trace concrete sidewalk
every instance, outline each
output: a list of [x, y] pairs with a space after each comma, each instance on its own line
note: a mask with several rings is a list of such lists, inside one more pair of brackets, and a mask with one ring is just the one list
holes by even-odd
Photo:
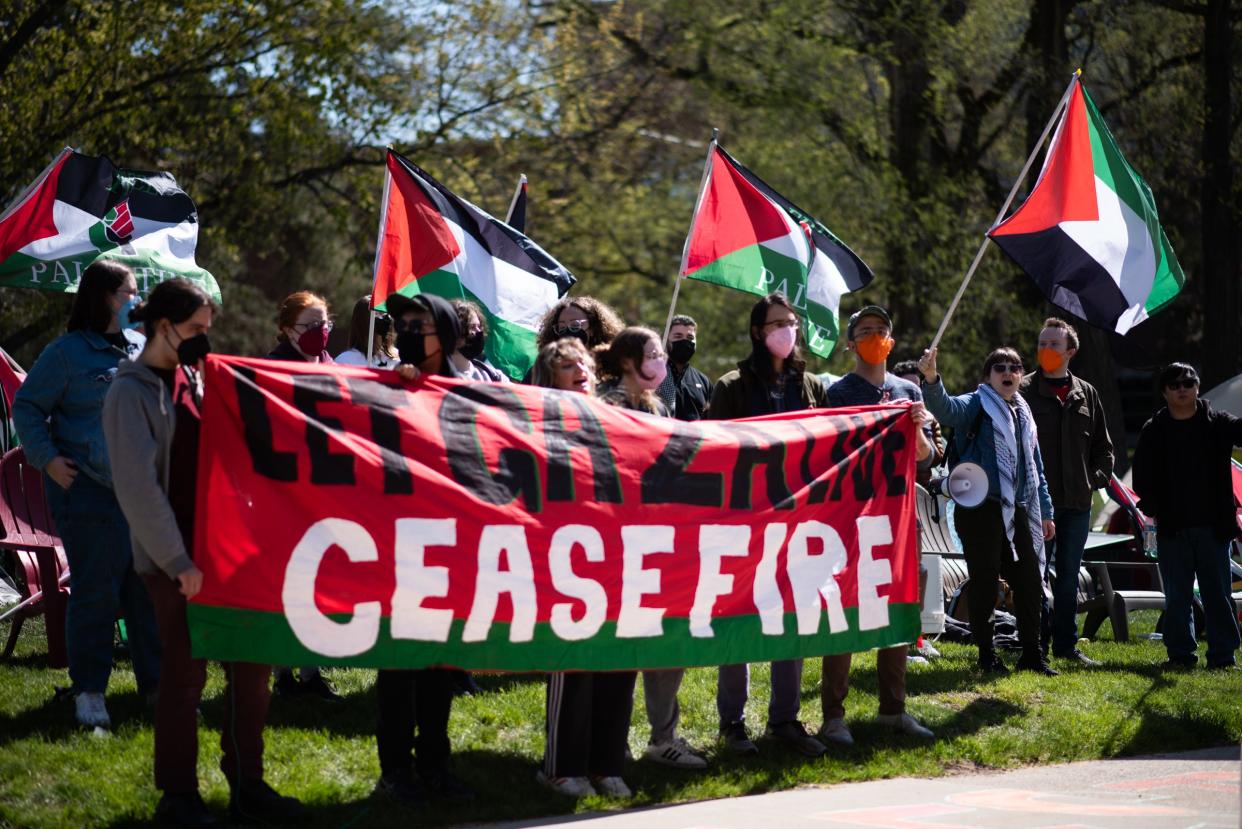
[[495, 825], [507, 829], [542, 826], [563, 826], [581, 829], [788, 829], [843, 827], [891, 827], [895, 829], [1188, 829], [1239, 828], [1239, 801], [1242, 794], [1238, 746], [1176, 754], [1083, 762], [925, 779], [906, 778], [848, 784], [604, 814], [579, 815]]

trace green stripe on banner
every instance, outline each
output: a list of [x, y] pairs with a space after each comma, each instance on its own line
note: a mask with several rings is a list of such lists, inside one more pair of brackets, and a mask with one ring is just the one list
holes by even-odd
[[[188, 605], [192, 651], [197, 658], [254, 662], [264, 664], [308, 664], [384, 668], [417, 668], [444, 664], [469, 670], [532, 671], [653, 669], [770, 661], [861, 651], [915, 641], [921, 629], [919, 604], [890, 604], [888, 627], [859, 632], [857, 608], [844, 608], [849, 627], [841, 633], [827, 633], [827, 619], [822, 617], [820, 634], [798, 636], [795, 613], [784, 614], [784, 636], [763, 635], [758, 615], [713, 618], [713, 638], [692, 638], [687, 618], [665, 618], [663, 637], [617, 639], [613, 622], [604, 623], [598, 634], [585, 642], [568, 642], [555, 635], [548, 622], [537, 624], [530, 642], [508, 642], [508, 624], [494, 623], [485, 642], [461, 643], [464, 620], [454, 620], [447, 644], [393, 639], [389, 635], [389, 618], [381, 619], [378, 642], [369, 650], [356, 656], [332, 659], [307, 648], [295, 636], [282, 613], [193, 604]], [[335, 622], [347, 622], [350, 616], [333, 615]]]
[[417, 279], [402, 287], [399, 294], [409, 297], [422, 293], [433, 294], [448, 299], [468, 299], [480, 307], [486, 317], [488, 332], [486, 343], [486, 355], [488, 362], [514, 380], [521, 380], [533, 365], [537, 352], [537, 334], [533, 331], [499, 317], [478, 297], [464, 287], [455, 273], [443, 270], [436, 270]]
[[708, 282], [761, 296], [776, 290], [783, 290], [796, 305], [800, 304], [794, 295], [798, 293], [805, 293], [806, 268], [804, 264], [766, 247], [761, 242], [730, 253], [688, 274], [687, 278]]
[[132, 253], [124, 253], [118, 246], [102, 251], [97, 250], [53, 260], [43, 260], [18, 252], [5, 259], [0, 274], [0, 286], [24, 288], [58, 292], [75, 293], [84, 270], [97, 259], [107, 259], [121, 262], [133, 270], [139, 292], [144, 297], [160, 282], [177, 276], [197, 282], [218, 304], [223, 302], [218, 284], [210, 272], [175, 260], [170, 260], [153, 251], [135, 247]]

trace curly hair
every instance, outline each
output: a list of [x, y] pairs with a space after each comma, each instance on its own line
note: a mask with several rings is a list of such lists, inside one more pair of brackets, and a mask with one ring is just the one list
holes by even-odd
[[558, 364], [561, 360], [580, 361], [586, 364], [594, 375], [594, 361], [591, 353], [580, 340], [570, 337], [565, 337], [549, 343], [541, 348], [532, 369], [531, 380], [532, 385], [545, 388], [556, 388], [555, 381]]
[[567, 296], [560, 299], [545, 315], [540, 324], [537, 344], [540, 349], [563, 336], [555, 331], [556, 323], [562, 311], [571, 305], [580, 309], [588, 318], [587, 348], [610, 344], [620, 332], [625, 327], [616, 312], [608, 305], [590, 296]]

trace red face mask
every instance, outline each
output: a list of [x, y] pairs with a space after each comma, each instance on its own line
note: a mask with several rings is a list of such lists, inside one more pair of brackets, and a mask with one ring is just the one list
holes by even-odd
[[308, 357], [317, 358], [326, 350], [331, 330], [326, 326], [308, 329], [299, 336], [297, 343], [299, 350]]

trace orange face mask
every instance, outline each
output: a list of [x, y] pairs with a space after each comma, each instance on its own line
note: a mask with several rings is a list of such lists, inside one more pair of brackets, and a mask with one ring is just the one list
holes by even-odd
[[1052, 373], [1060, 370], [1065, 361], [1065, 354], [1055, 349], [1047, 348], [1038, 349], [1038, 362], [1045, 373]]
[[866, 363], [874, 365], [884, 363], [894, 347], [895, 342], [891, 337], [880, 334], [873, 334], [863, 338], [856, 343], [856, 351]]

